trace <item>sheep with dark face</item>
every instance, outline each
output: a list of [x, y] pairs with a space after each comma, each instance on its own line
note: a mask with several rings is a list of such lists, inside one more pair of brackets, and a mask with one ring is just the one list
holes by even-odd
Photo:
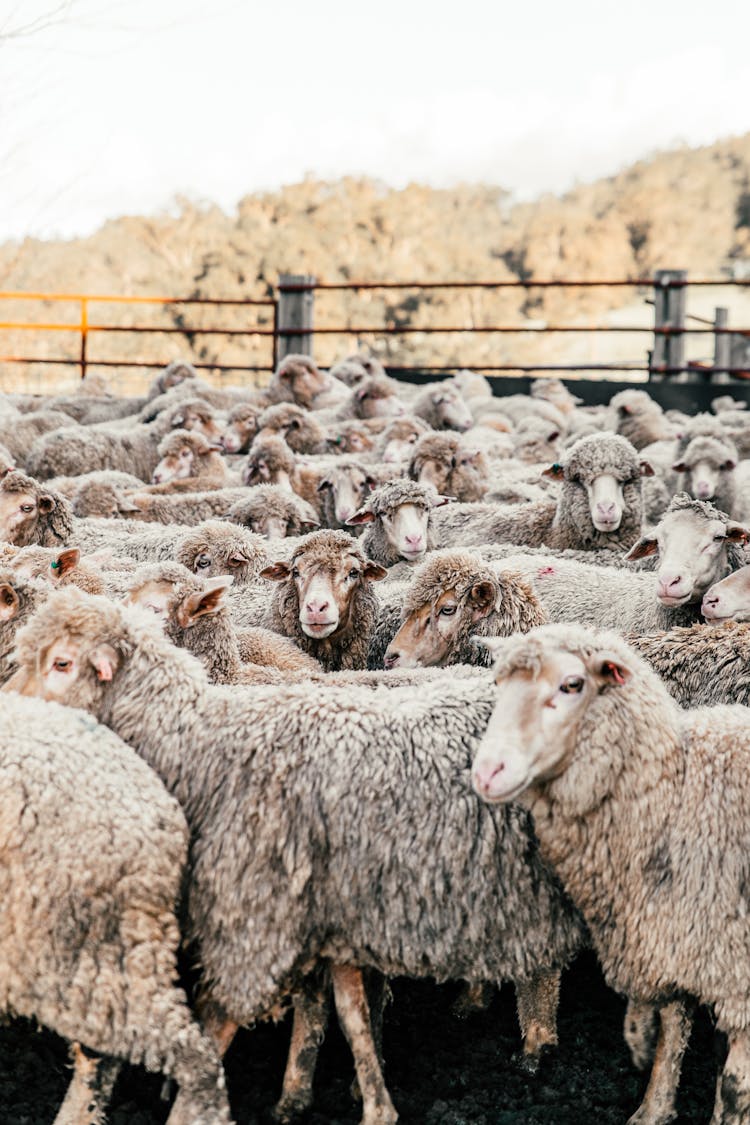
[[289, 561], [279, 561], [261, 571], [261, 577], [279, 583], [265, 622], [269, 627], [293, 640], [301, 649], [317, 659], [327, 671], [366, 668], [369, 644], [377, 616], [377, 600], [370, 584], [385, 577], [385, 569], [371, 561], [352, 537], [343, 531], [323, 530], [306, 535], [294, 550]]
[[471, 502], [480, 500], [487, 492], [489, 469], [487, 459], [481, 450], [464, 443], [464, 439], [454, 433], [430, 433], [421, 436], [413, 447], [407, 473], [411, 479], [432, 486], [440, 493], [453, 498], [460, 502]]
[[488, 650], [474, 641], [476, 636], [504, 636], [528, 630], [547, 621], [547, 615], [529, 581], [514, 573], [489, 566], [468, 552], [444, 551], [432, 554], [418, 569], [404, 596], [401, 627], [389, 645], [384, 658], [384, 668], [442, 667], [462, 663], [487, 665], [490, 661]]
[[484, 503], [456, 505], [435, 514], [433, 524], [436, 545], [446, 546], [509, 542], [556, 549], [567, 548], [590, 550], [601, 548], [620, 552], [633, 545], [641, 531], [642, 509], [641, 476], [654, 473], [649, 464], [641, 460], [630, 443], [618, 435], [603, 433], [580, 438], [561, 461], [545, 471], [543, 475], [561, 482], [559, 496], [554, 499], [507, 507]]
[[353, 525], [369, 524], [361, 543], [365, 554], [385, 567], [393, 566], [402, 559], [411, 564], [421, 561], [426, 551], [432, 548], [431, 521], [432, 510], [448, 502], [448, 498], [439, 495], [432, 486], [400, 478], [380, 486], [369, 495], [364, 506], [347, 521]]
[[263, 484], [245, 490], [244, 495], [229, 508], [226, 518], [267, 539], [301, 536], [317, 528], [321, 522], [314, 508], [295, 493], [276, 485]]

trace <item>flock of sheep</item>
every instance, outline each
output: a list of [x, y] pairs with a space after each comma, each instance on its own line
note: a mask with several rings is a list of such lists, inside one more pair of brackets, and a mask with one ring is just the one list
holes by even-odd
[[[237, 1029], [293, 1008], [293, 1030], [275, 1120], [290, 1123], [312, 1105], [315, 1062], [332, 1001], [354, 1058], [364, 1125], [391, 1125], [398, 1119], [384, 1077], [380, 1029], [389, 976], [464, 980], [463, 1007], [479, 1004], [491, 983], [514, 982], [522, 1040], [519, 1064], [532, 1075], [555, 1042], [560, 975], [582, 947], [594, 947], [609, 983], [629, 999], [624, 1031], [634, 1062], [652, 1075], [630, 1125], [664, 1125], [671, 1120], [694, 1004], [710, 1005], [728, 1046], [712, 1125], [750, 1123], [750, 656], [750, 559], [750, 414], [730, 398], [716, 399], [712, 415], [666, 414], [642, 389], [619, 392], [606, 407], [585, 408], [558, 380], [535, 381], [529, 395], [494, 397], [487, 381], [468, 370], [423, 388], [395, 383], [372, 359], [358, 354], [323, 372], [308, 356], [287, 356], [265, 390], [212, 389], [185, 363], [170, 364], [141, 399], [112, 396], [96, 386], [66, 397], [7, 395], [0, 398], [0, 837], [0, 1007], [48, 1026], [72, 1043], [73, 1076], [56, 1125], [98, 1125], [123, 1060], [160, 1071], [178, 1085], [169, 1125], [220, 1125], [231, 1120], [221, 1061]], [[176, 980], [178, 947], [187, 948], [199, 978], [190, 1002]]]

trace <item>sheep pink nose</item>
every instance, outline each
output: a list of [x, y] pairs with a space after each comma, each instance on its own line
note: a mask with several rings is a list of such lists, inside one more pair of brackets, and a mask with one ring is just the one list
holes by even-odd
[[695, 490], [696, 498], [701, 499], [709, 499], [713, 496], [713, 491], [711, 487], [707, 482], [700, 481], [695, 484]]
[[682, 585], [683, 579], [681, 575], [673, 576], [669, 575], [658, 578], [657, 591], [657, 596], [674, 596], [676, 589]]
[[605, 520], [614, 517], [616, 510], [615, 502], [611, 501], [607, 502], [603, 501], [599, 501], [596, 506], [598, 515]]
[[315, 601], [306, 602], [306, 610], [312, 614], [321, 613], [327, 609], [329, 605], [329, 601], [323, 601], [325, 602]]
[[496, 765], [492, 763], [475, 767], [474, 772], [474, 783], [476, 788], [481, 792], [486, 793], [490, 792], [492, 780], [500, 773], [504, 770], [505, 766], [503, 762]]
[[423, 537], [421, 533], [417, 533], [405, 536], [405, 541], [407, 545], [416, 549], [421, 545]]
[[704, 595], [702, 603], [702, 609], [712, 609], [719, 605], [720, 599], [718, 595]]
[[390, 669], [396, 666], [400, 660], [400, 654], [396, 651], [388, 651], [384, 658], [384, 669]]
[[347, 507], [343, 507], [339, 509], [338, 518], [339, 523], [345, 523], [354, 512], [354, 509]]
[[161, 474], [157, 473], [153, 473], [151, 480], [151, 483], [156, 484], [161, 483]]

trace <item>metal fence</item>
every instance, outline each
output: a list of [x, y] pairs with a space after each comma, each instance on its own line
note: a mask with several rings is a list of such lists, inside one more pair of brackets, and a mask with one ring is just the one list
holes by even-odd
[[[0, 319], [0, 363], [76, 368], [81, 377], [98, 368], [150, 369], [163, 367], [175, 355], [151, 356], [132, 354], [132, 339], [121, 355], [111, 341], [105, 355], [101, 341], [134, 336], [181, 337], [182, 341], [215, 340], [247, 344], [244, 358], [192, 360], [196, 367], [209, 372], [269, 373], [286, 353], [316, 354], [323, 340], [334, 340], [341, 356], [367, 343], [420, 336], [435, 337], [435, 359], [410, 365], [391, 356], [386, 368], [396, 375], [436, 374], [455, 369], [457, 363], [445, 364], [440, 356], [440, 337], [467, 335], [544, 337], [617, 333], [635, 338], [642, 354], [631, 360], [608, 362], [577, 362], [510, 361], [472, 365], [488, 375], [528, 375], [547, 372], [565, 376], [646, 377], [653, 382], [728, 382], [732, 377], [750, 378], [750, 328], [730, 327], [728, 310], [719, 306], [711, 319], [687, 314], [687, 295], [690, 288], [750, 286], [750, 279], [689, 279], [685, 270], [660, 270], [653, 277], [620, 279], [535, 279], [459, 282], [352, 282], [328, 284], [306, 275], [281, 275], [275, 294], [265, 299], [188, 297], [135, 297], [86, 294], [0, 292], [0, 310], [22, 306], [35, 312], [27, 319]], [[447, 295], [464, 291], [524, 291], [628, 289], [653, 306], [653, 325], [590, 323], [539, 323], [527, 320], [516, 323], [428, 323], [418, 318], [427, 294], [439, 290]], [[386, 317], [378, 323], [332, 322], [324, 309], [329, 293], [361, 294], [370, 291], [411, 293], [409, 317]], [[20, 332], [31, 341], [54, 335], [67, 341], [66, 354], [42, 354], [31, 346], [3, 354], [4, 333]], [[712, 354], [699, 362], [686, 359], [685, 341], [692, 336], [707, 337]], [[242, 324], [205, 323], [205, 314], [216, 316], [229, 308], [242, 318]], [[169, 321], [143, 317], [145, 309], [167, 313]], [[68, 319], [49, 317], [48, 310], [73, 309]], [[104, 310], [116, 308], [122, 317], [116, 324], [106, 317]], [[261, 360], [249, 364], [245, 358], [261, 348]]]

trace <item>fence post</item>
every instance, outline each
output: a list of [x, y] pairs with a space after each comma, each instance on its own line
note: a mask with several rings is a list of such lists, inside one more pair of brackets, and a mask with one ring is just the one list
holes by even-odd
[[312, 355], [313, 339], [313, 314], [315, 277], [311, 275], [300, 275], [282, 274], [279, 278], [278, 289], [279, 293], [278, 306], [279, 329], [300, 329], [299, 334], [278, 336], [277, 362], [283, 360], [285, 356], [292, 353], [308, 355]]
[[[728, 383], [732, 380], [727, 370], [731, 365], [731, 336], [725, 332], [716, 332], [714, 336], [714, 355], [711, 382], [722, 384]], [[715, 307], [714, 329], [726, 329], [728, 325], [728, 309], [724, 307]]]
[[85, 297], [81, 299], [81, 322], [80, 326], [81, 336], [80, 366], [81, 372], [81, 379], [84, 380], [87, 372], [87, 346], [88, 324], [88, 302]]
[[[678, 382], [687, 382], [689, 377], [686, 371], [666, 376], [662, 368], [682, 368], [685, 364], [685, 341], [684, 332], [687, 289], [685, 284], [687, 277], [687, 270], [656, 270], [654, 277], [654, 291], [655, 335], [649, 376], [652, 381], [663, 381], [666, 377]], [[671, 334], [661, 333], [658, 329], [670, 329]]]

